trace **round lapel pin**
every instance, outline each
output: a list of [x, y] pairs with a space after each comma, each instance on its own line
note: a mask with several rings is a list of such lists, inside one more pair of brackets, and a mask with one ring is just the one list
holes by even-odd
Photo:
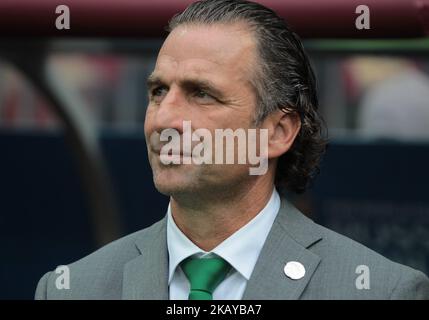
[[293, 280], [298, 280], [304, 277], [305, 275], [305, 269], [303, 265], [299, 262], [295, 261], [289, 261], [291, 262], [287, 262], [284, 268], [284, 272], [286, 276]]

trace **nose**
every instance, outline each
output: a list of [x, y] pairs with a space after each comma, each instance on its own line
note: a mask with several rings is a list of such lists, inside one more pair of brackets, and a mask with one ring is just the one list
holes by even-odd
[[183, 95], [178, 88], [172, 87], [165, 96], [160, 103], [155, 109], [153, 116], [153, 129], [159, 133], [166, 129], [176, 129], [181, 135], [183, 132], [183, 121], [186, 116], [186, 99]]

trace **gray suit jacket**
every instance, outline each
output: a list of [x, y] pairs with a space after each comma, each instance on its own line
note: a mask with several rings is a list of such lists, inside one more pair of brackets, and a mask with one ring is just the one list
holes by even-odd
[[[298, 211], [295, 207], [286, 201], [282, 201], [281, 209], [268, 236], [244, 293], [243, 299], [429, 299], [429, 280], [423, 273], [391, 261], [352, 240], [318, 225]], [[150, 227], [127, 236], [111, 243], [82, 259], [69, 265], [70, 275], [70, 289], [57, 289], [56, 284], [59, 274], [50, 271], [40, 279], [35, 295], [35, 299], [168, 299], [168, 257], [166, 237], [166, 217]], [[305, 268], [305, 276], [298, 280], [291, 279], [284, 274], [284, 266], [289, 261], [299, 261]], [[368, 266], [369, 290], [355, 285], [360, 274], [356, 274], [356, 268], [361, 265]]]

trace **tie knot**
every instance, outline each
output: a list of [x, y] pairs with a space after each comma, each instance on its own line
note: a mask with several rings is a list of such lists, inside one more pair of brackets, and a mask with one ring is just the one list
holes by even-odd
[[190, 300], [199, 299], [211, 300], [213, 292], [216, 288], [223, 280], [225, 278], [231, 267], [228, 262], [221, 258], [203, 258], [199, 259], [190, 257], [184, 260], [181, 264], [182, 269], [190, 282], [191, 289], [189, 297]]

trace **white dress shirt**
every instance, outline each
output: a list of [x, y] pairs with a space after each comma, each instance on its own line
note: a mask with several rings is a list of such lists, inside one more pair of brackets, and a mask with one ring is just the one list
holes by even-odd
[[170, 300], [187, 300], [190, 289], [190, 283], [179, 265], [183, 260], [191, 256], [195, 256], [201, 258], [208, 258], [216, 255], [227, 261], [232, 267], [226, 277], [213, 292], [213, 300], [237, 300], [241, 299], [245, 290], [247, 282], [251, 275], [262, 248], [280, 208], [280, 198], [278, 192], [274, 189], [270, 199], [264, 208], [248, 223], [226, 239], [210, 252], [206, 252], [197, 246], [185, 236], [175, 223], [171, 213], [170, 205], [168, 206], [167, 229], [167, 242], [169, 257], [169, 294]]

